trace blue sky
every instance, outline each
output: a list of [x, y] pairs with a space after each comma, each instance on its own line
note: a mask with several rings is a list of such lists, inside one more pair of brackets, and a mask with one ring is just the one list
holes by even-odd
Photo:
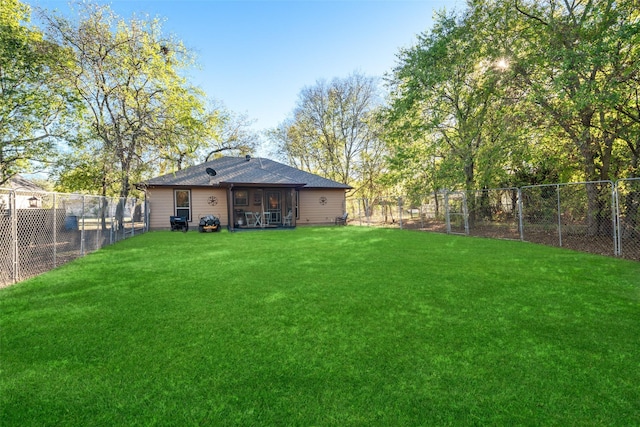
[[[154, 1], [128, 0], [105, 1], [93, 0], [98, 3], [108, 3], [121, 17], [128, 18], [133, 14], [165, 17], [164, 31], [174, 34], [196, 53], [200, 69], [191, 73], [192, 83], [203, 88], [209, 97], [221, 101], [232, 111], [245, 114], [256, 121], [253, 127], [257, 130], [275, 127], [292, 112], [300, 91], [306, 86], [313, 86], [320, 79], [344, 78], [356, 71], [369, 76], [381, 76], [393, 69], [400, 48], [411, 46], [416, 40], [416, 35], [431, 28], [434, 11], [464, 7], [464, 0], [300, 0], [296, 1], [274, 0], [158, 0]], [[67, 13], [69, 9], [67, 0], [22, 0], [28, 4]]]

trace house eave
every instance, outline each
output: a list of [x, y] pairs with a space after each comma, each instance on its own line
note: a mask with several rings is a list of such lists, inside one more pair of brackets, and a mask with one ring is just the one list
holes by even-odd
[[348, 186], [340, 187], [319, 186], [305, 186], [304, 189], [321, 190], [339, 190], [348, 191], [353, 190], [353, 187]]
[[230, 187], [245, 187], [256, 188], [267, 187], [290, 188], [302, 188], [307, 184], [301, 183], [270, 183], [266, 182], [264, 183], [248, 182], [250, 183], [244, 182], [220, 182], [221, 186]]
[[285, 188], [307, 188], [304, 183], [258, 183], [252, 182], [248, 183], [242, 182], [220, 182], [213, 184], [142, 184], [138, 184], [143, 188], [149, 189], [158, 188], [224, 188], [241, 187], [260, 188], [264, 187]]

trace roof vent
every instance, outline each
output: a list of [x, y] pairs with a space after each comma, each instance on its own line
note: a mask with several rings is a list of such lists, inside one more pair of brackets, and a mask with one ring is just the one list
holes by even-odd
[[248, 153], [245, 157], [246, 161], [250, 161], [251, 159], [251, 157]]

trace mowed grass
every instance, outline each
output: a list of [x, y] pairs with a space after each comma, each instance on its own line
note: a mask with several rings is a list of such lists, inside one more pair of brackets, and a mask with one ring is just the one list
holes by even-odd
[[522, 243], [394, 230], [351, 227], [326, 227], [287, 231], [201, 234], [193, 232], [153, 232], [124, 241], [31, 280], [0, 290], [0, 426], [244, 425], [255, 426], [580, 425], [640, 425], [640, 263]]

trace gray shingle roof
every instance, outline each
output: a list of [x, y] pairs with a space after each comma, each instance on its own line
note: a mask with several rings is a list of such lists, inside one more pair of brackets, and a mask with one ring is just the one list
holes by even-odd
[[[150, 187], [157, 186], [187, 186], [191, 187], [204, 186], [210, 186], [215, 183], [224, 186], [231, 185], [277, 185], [310, 188], [324, 188], [351, 189], [350, 186], [303, 171], [272, 160], [261, 158], [252, 158], [222, 157], [169, 174], [147, 180], [143, 184]], [[216, 170], [216, 175], [211, 180], [206, 171], [207, 167]]]
[[19, 175], [16, 175], [3, 185], [4, 187], [19, 190], [39, 192], [47, 191], [31, 181], [30, 181]]

